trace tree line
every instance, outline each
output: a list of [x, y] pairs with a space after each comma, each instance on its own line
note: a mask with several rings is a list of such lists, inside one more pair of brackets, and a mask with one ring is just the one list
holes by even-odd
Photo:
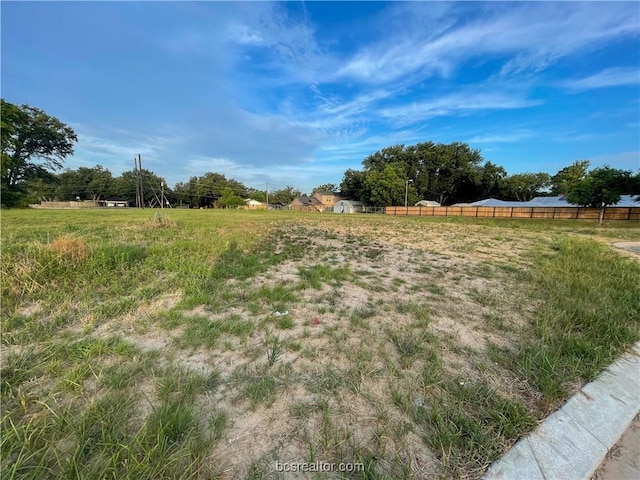
[[482, 158], [480, 151], [463, 143], [437, 144], [432, 141], [409, 146], [400, 145], [384, 148], [365, 158], [362, 170], [346, 170], [340, 189], [348, 197], [376, 206], [394, 205], [413, 204], [420, 200], [432, 200], [444, 205], [471, 202], [486, 198], [493, 198], [509, 201], [528, 201], [537, 196], [546, 195], [564, 195], [576, 204], [601, 204], [596, 198], [593, 202], [586, 198], [584, 186], [577, 190], [577, 186], [589, 178], [592, 186], [596, 177], [601, 184], [606, 176], [607, 188], [620, 194], [640, 193], [640, 174], [608, 167], [588, 171], [590, 162], [586, 160], [575, 161], [552, 176], [545, 172], [532, 172], [508, 175], [504, 168]]
[[[98, 165], [93, 167], [80, 167], [76, 169], [66, 169], [60, 173], [26, 179], [20, 185], [22, 194], [19, 198], [20, 202], [9, 206], [25, 205], [42, 201], [60, 201], [91, 200], [95, 202], [112, 198], [125, 200], [131, 205], [135, 204], [137, 176], [134, 170], [126, 171], [115, 177], [104, 166]], [[196, 208], [231, 207], [244, 205], [247, 198], [266, 202], [266, 192], [247, 187], [239, 181], [227, 178], [224, 174], [209, 172], [201, 176], [193, 176], [186, 182], [179, 182], [172, 189], [168, 186], [166, 180], [150, 170], [142, 169], [141, 176], [143, 196], [146, 206], [159, 206], [161, 201], [173, 206], [181, 205]], [[269, 193], [269, 203], [288, 204], [302, 192], [289, 186]]]
[[[123, 199], [131, 204], [135, 204], [137, 175], [133, 169], [115, 177], [104, 166], [84, 167], [62, 170], [65, 158], [73, 154], [77, 136], [69, 126], [39, 109], [26, 105], [15, 105], [1, 99], [1, 166], [0, 191], [2, 206], [8, 207], [23, 206], [45, 200], [71, 201], [79, 199], [96, 201], [116, 197]], [[209, 172], [201, 176], [193, 176], [186, 182], [178, 182], [173, 189], [168, 187], [166, 180], [152, 171], [143, 169], [141, 174], [143, 194], [147, 204], [167, 201], [171, 204], [181, 204], [200, 208], [244, 205], [246, 197], [265, 202], [267, 193], [250, 188], [235, 180], [226, 178], [223, 174]], [[269, 202], [287, 204], [302, 193], [292, 185], [269, 193]]]
[[[589, 170], [589, 160], [579, 160], [552, 175], [545, 172], [532, 172], [509, 175], [503, 167], [483, 159], [479, 150], [459, 141], [448, 144], [425, 142], [410, 146], [398, 145], [384, 148], [366, 157], [361, 170], [347, 169], [339, 186], [332, 184], [319, 185], [311, 191], [340, 191], [343, 196], [373, 206], [413, 204], [420, 200], [433, 200], [445, 205], [491, 198], [506, 200], [527, 201], [538, 195], [566, 195], [569, 202], [579, 205], [603, 207], [617, 203], [621, 194], [640, 194], [640, 173], [606, 167]], [[135, 204], [136, 192], [136, 173], [131, 169], [114, 178], [109, 170], [101, 166], [62, 170], [65, 157], [72, 155], [77, 136], [70, 127], [39, 109], [25, 105], [18, 106], [1, 100], [1, 141], [2, 161], [0, 189], [3, 206], [23, 206], [43, 200], [96, 200], [117, 197]], [[243, 205], [246, 197], [263, 202], [267, 201], [267, 192], [247, 187], [238, 181], [210, 171], [202, 176], [192, 176], [187, 182], [178, 182], [171, 190], [163, 178], [148, 170], [142, 170], [142, 184], [144, 196], [149, 202], [164, 201], [161, 192], [171, 204], [181, 204], [201, 208]], [[303, 192], [291, 186], [268, 193], [268, 202], [286, 205]]]

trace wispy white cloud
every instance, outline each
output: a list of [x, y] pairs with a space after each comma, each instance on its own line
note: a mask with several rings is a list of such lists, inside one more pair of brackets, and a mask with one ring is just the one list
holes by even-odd
[[385, 108], [380, 111], [381, 115], [392, 120], [396, 125], [407, 125], [440, 116], [453, 115], [458, 115], [480, 110], [493, 110], [516, 109], [541, 105], [544, 101], [527, 99], [517, 95], [509, 95], [505, 93], [476, 91], [476, 92], [450, 94], [433, 99]]
[[[554, 138], [572, 138], [571, 154], [590, 148], [601, 132], [590, 129], [597, 114], [625, 132], [628, 146], [637, 136], [628, 133], [638, 121], [637, 104], [625, 97], [612, 107], [602, 98], [562, 131], [555, 123], [567, 124], [557, 105], [572, 105], [562, 94], [640, 83], [632, 41], [639, 39], [638, 6], [631, 2], [390, 2], [373, 7], [349, 6], [349, 13], [361, 8], [362, 16], [350, 24], [316, 3], [307, 13], [305, 3], [229, 2], [150, 3], [142, 8], [133, 4], [111, 5], [115, 19], [131, 14], [130, 23], [140, 24], [138, 42], [111, 63], [107, 55], [89, 71], [84, 67], [59, 62], [58, 51], [51, 55], [49, 71], [65, 70], [57, 84], [29, 89], [43, 91], [72, 91], [77, 98], [88, 99], [87, 105], [71, 105], [70, 112], [82, 111], [88, 126], [77, 129], [80, 139], [73, 162], [107, 165], [115, 173], [132, 167], [133, 154], [142, 153], [144, 165], [172, 182], [215, 170], [246, 182], [309, 185], [328, 175], [327, 181], [337, 182], [346, 168], [359, 168], [362, 158], [388, 145], [429, 140], [444, 141], [462, 140], [515, 155], [516, 147], [543, 138], [554, 152], [560, 149]], [[43, 62], [24, 50], [3, 72], [3, 83], [28, 86], [42, 83]], [[40, 30], [15, 31], [15, 49]], [[112, 83], [126, 71], [139, 82]], [[104, 22], [103, 30], [111, 32], [117, 23]], [[53, 39], [63, 27], [45, 31]], [[30, 71], [15, 60], [32, 63]], [[82, 47], [81, 36], [75, 34], [75, 44]], [[98, 122], [119, 128], [102, 128]], [[617, 54], [613, 47], [627, 47]], [[496, 121], [508, 125], [503, 131]]]
[[561, 86], [575, 93], [602, 88], [622, 86], [634, 86], [640, 84], [640, 70], [637, 68], [609, 68], [589, 76], [578, 79], [571, 79], [561, 82]]
[[[501, 56], [507, 59], [501, 73], [511, 74], [528, 70], [539, 71], [570, 54], [599, 47], [603, 44], [624, 37], [631, 38], [638, 36], [637, 8], [633, 4], [610, 3], [596, 4], [589, 2], [534, 2], [514, 4], [507, 10], [502, 3], [485, 5], [483, 15], [459, 15], [456, 22], [443, 31], [435, 31], [417, 26], [409, 33], [405, 28], [393, 34], [382, 43], [363, 46], [337, 73], [337, 77], [377, 84], [386, 83], [410, 75], [419, 74], [421, 79], [436, 75], [447, 76], [459, 67], [463, 61], [488, 55]], [[413, 4], [409, 8], [423, 9], [423, 5]]]

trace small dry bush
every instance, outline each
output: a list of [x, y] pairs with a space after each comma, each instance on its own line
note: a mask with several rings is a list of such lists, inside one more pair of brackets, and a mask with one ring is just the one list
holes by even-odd
[[51, 250], [57, 255], [60, 260], [72, 263], [77, 263], [87, 258], [90, 252], [88, 245], [84, 239], [71, 236], [62, 236], [52, 241], [50, 245]]

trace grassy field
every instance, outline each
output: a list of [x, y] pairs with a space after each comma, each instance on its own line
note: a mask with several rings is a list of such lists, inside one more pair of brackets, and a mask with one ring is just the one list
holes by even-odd
[[[608, 223], [599, 228], [592, 222], [322, 215], [263, 212], [194, 210], [130, 211], [2, 211], [2, 302], [1, 441], [3, 478], [133, 478], [137, 479], [212, 478], [478, 478], [497, 457], [640, 337], [640, 261], [612, 249], [607, 243], [640, 238], [638, 222]], [[307, 461], [332, 472], [294, 474], [277, 471]]]

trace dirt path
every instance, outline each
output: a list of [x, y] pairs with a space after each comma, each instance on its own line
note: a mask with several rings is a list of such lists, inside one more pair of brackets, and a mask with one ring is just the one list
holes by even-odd
[[612, 244], [614, 248], [620, 249], [634, 257], [640, 260], [640, 241], [638, 242], [617, 242]]
[[632, 423], [625, 433], [614, 447], [610, 451], [601, 465], [591, 480], [634, 480], [640, 477], [640, 414], [634, 418]]

